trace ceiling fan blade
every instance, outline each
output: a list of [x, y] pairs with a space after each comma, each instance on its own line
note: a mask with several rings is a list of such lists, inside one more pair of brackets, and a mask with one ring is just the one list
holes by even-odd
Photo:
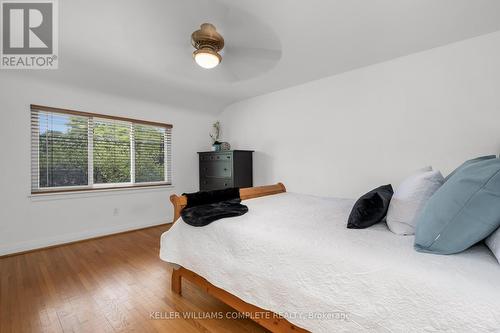
[[230, 50], [228, 49], [226, 53], [223, 57], [223, 66], [227, 67], [230, 72], [232, 72], [237, 79], [236, 81], [240, 81], [250, 79], [258, 76], [266, 72], [275, 67], [281, 57], [281, 51], [277, 50], [253, 48], [234, 48]]
[[238, 57], [252, 59], [259, 59], [271, 61], [275, 62], [280, 59], [282, 54], [281, 50], [261, 48], [243, 47], [232, 47], [230, 45], [224, 55], [228, 57]]

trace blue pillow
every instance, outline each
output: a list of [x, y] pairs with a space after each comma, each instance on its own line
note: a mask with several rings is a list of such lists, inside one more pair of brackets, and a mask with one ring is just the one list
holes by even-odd
[[451, 254], [461, 252], [490, 235], [500, 224], [500, 158], [485, 160], [470, 164], [461, 168], [440, 187], [428, 201], [418, 219], [415, 234], [415, 250], [422, 252], [441, 254]]
[[472, 159], [466, 161], [448, 175], [444, 180], [445, 183], [449, 178], [450, 178], [458, 171], [467, 166], [471, 164], [485, 160], [492, 159], [496, 158], [496, 155], [486, 155], [488, 156], [483, 156]]

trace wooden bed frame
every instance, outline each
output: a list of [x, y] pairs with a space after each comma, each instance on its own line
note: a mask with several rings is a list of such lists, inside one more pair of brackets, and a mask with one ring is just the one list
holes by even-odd
[[[238, 311], [249, 316], [249, 318], [255, 321], [272, 332], [279, 333], [299, 332], [302, 333], [308, 331], [294, 325], [282, 317], [271, 311], [263, 309], [242, 300], [236, 296], [222, 289], [215, 286], [199, 275], [183, 267], [172, 270], [171, 288], [174, 293], [182, 295], [182, 277], [200, 287], [208, 293]], [[286, 187], [281, 183], [265, 186], [246, 188], [240, 189], [240, 198], [244, 200], [286, 192]], [[180, 216], [182, 209], [186, 207], [188, 199], [184, 196], [171, 195], [170, 199], [174, 207], [174, 224]]]

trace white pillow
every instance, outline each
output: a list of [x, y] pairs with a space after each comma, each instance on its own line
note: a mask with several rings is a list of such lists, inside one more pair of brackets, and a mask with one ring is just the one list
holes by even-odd
[[390, 202], [387, 215], [387, 225], [392, 232], [402, 235], [414, 235], [417, 218], [428, 199], [432, 196], [437, 189], [444, 183], [444, 179], [442, 175], [439, 171], [434, 171], [429, 167], [419, 170], [418, 172], [407, 178], [397, 187]]
[[486, 240], [486, 244], [490, 249], [493, 253], [499, 262], [500, 264], [500, 228], [499, 228], [489, 236]]
[[414, 174], [426, 172], [433, 171], [433, 170], [432, 166], [427, 166], [420, 169], [418, 169], [414, 172], [416, 173]]

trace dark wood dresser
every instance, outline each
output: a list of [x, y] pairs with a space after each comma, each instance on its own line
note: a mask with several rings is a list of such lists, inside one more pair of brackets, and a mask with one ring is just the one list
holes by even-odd
[[199, 152], [199, 165], [200, 191], [214, 190], [235, 187], [243, 188], [253, 186], [252, 151], [244, 150], [231, 150], [229, 151], [207, 152]]

